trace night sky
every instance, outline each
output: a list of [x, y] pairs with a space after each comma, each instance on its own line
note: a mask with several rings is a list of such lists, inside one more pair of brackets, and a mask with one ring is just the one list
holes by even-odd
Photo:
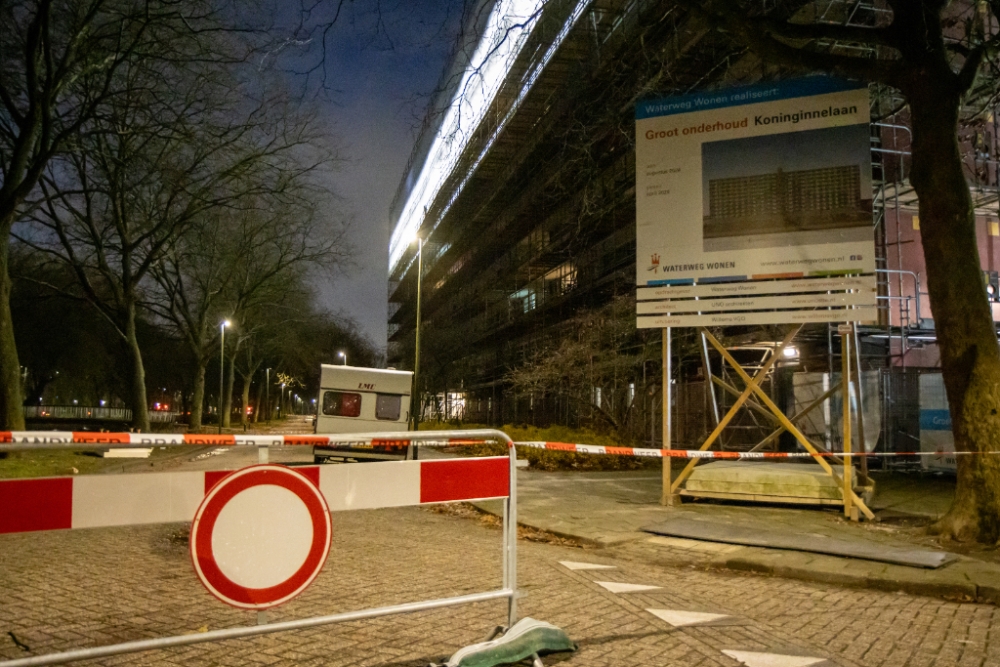
[[[350, 239], [356, 249], [354, 262], [345, 275], [337, 275], [320, 289], [321, 305], [355, 320], [364, 334], [380, 349], [384, 348], [386, 337], [389, 206], [403, 175], [430, 94], [434, 91], [452, 48], [464, 3], [441, 0], [387, 3], [372, 1], [345, 3], [344, 10], [327, 39], [325, 103], [331, 129], [337, 136], [346, 160], [333, 185], [352, 221]], [[308, 55], [315, 56], [317, 50], [312, 46]]]

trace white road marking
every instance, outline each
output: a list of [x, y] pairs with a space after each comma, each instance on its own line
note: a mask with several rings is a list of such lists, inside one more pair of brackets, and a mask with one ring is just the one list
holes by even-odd
[[684, 627], [710, 623], [717, 620], [731, 618], [727, 615], [723, 614], [708, 613], [676, 610], [652, 609], [647, 609], [647, 611], [674, 627]]
[[612, 593], [623, 593], [644, 591], [660, 589], [662, 587], [649, 585], [623, 583], [617, 582], [605, 582], [597, 581], [596, 583]]
[[824, 658], [797, 656], [734, 650], [724, 650], [723, 653], [749, 667], [807, 667], [825, 662]]
[[574, 571], [583, 570], [615, 569], [615, 566], [570, 561], [559, 561], [559, 563], [568, 569]]

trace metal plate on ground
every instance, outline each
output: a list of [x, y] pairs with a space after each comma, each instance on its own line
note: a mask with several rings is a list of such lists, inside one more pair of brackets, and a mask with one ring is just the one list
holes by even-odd
[[744, 527], [726, 523], [703, 521], [684, 518], [675, 518], [641, 529], [653, 534], [690, 539], [758, 547], [791, 550], [862, 559], [914, 567], [935, 569], [958, 559], [952, 553], [918, 549], [893, 547], [871, 542], [851, 541], [810, 534], [799, 534], [783, 531]]

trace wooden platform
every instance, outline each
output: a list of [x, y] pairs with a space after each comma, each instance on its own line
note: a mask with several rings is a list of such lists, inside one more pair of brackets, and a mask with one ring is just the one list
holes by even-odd
[[[776, 463], [759, 461], [717, 461], [696, 466], [679, 493], [682, 497], [736, 500], [751, 502], [828, 505], [843, 505], [841, 490], [834, 479], [815, 463]], [[871, 489], [857, 489], [860, 494], [871, 496]]]

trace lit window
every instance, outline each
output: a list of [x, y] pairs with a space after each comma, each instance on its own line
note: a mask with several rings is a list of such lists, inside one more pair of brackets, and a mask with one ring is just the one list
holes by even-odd
[[323, 414], [328, 416], [351, 417], [356, 417], [360, 416], [361, 406], [361, 395], [356, 393], [350, 393], [330, 391], [325, 391], [323, 398]]

